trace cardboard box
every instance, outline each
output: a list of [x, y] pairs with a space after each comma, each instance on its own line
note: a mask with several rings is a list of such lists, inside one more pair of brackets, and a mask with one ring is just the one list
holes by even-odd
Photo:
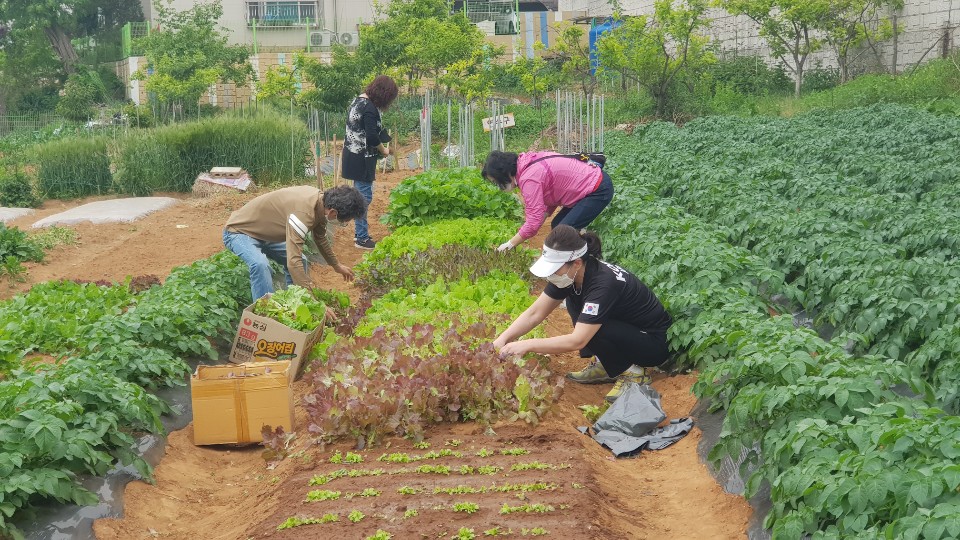
[[294, 404], [289, 372], [291, 365], [288, 361], [275, 362], [259, 362], [236, 365], [198, 366], [191, 380], [191, 393], [194, 422], [194, 444], [201, 445], [262, 442], [261, 430], [265, 424], [273, 427], [282, 426], [287, 433], [294, 430]]
[[292, 380], [299, 378], [306, 358], [315, 345], [321, 340], [324, 326], [322, 322], [311, 334], [292, 329], [272, 319], [254, 314], [251, 303], [243, 312], [228, 360], [234, 363], [289, 360], [291, 364], [290, 376]]

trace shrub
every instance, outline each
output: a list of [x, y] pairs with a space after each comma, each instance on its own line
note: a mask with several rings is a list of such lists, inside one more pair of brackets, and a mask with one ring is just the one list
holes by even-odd
[[152, 110], [146, 106], [139, 106], [132, 103], [124, 104], [120, 110], [121, 114], [125, 115], [128, 123], [130, 127], [148, 128], [153, 127], [156, 122]]
[[501, 219], [522, 219], [522, 208], [518, 199], [509, 193], [504, 192], [482, 179], [478, 170], [474, 168], [462, 168], [426, 172], [406, 179], [391, 192], [388, 212], [382, 220], [394, 227], [409, 225], [423, 225], [434, 221], [447, 219], [487, 217]]
[[878, 103], [927, 104], [942, 100], [947, 101], [954, 100], [960, 92], [960, 70], [954, 62], [960, 59], [959, 55], [954, 58], [932, 60], [916, 69], [897, 76], [882, 74], [870, 74], [861, 76], [847, 83], [825, 91], [812, 93], [802, 98], [797, 105], [797, 109], [801, 111], [819, 108], [832, 109], [842, 109], [858, 107]]
[[833, 88], [839, 85], [840, 81], [840, 77], [839, 70], [835, 68], [826, 68], [819, 66], [806, 72], [804, 76], [803, 85], [803, 91], [809, 92], [814, 91], [821, 91]]
[[794, 83], [784, 71], [781, 66], [771, 68], [762, 58], [755, 56], [743, 56], [718, 61], [710, 67], [708, 74], [711, 81], [711, 90], [715, 93], [720, 86], [745, 96], [760, 96], [768, 94], [788, 94], [793, 91]]
[[653, 100], [647, 92], [641, 92], [634, 90], [629, 90], [619, 95], [619, 99], [610, 99], [605, 101], [605, 121], [608, 126], [626, 123], [636, 122], [646, 116], [652, 116], [655, 112], [655, 104]]
[[110, 152], [116, 171], [114, 180], [117, 192], [144, 195], [159, 191], [189, 191], [199, 173], [216, 166], [235, 166], [244, 168], [261, 185], [273, 182], [289, 181], [296, 176], [302, 177], [309, 150], [309, 136], [305, 126], [297, 120], [271, 113], [260, 113], [256, 117], [240, 118], [229, 115], [135, 132], [111, 145]]
[[26, 208], [34, 208], [40, 205], [43, 201], [35, 194], [29, 177], [21, 171], [16, 169], [11, 172], [6, 172], [0, 168], [0, 206]]
[[34, 151], [34, 158], [38, 167], [38, 187], [41, 195], [46, 198], [73, 198], [106, 193], [110, 191], [111, 183], [110, 163], [107, 153], [107, 138], [102, 136], [89, 137], [85, 136], [75, 136], [49, 142], [39, 146]]
[[104, 86], [97, 73], [85, 73], [79, 72], [70, 75], [64, 87], [62, 95], [56, 106], [56, 112], [68, 119], [75, 121], [85, 121], [94, 115], [94, 105], [103, 101], [104, 97]]

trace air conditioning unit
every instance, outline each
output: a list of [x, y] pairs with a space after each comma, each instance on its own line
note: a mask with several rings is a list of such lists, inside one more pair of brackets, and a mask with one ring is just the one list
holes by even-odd
[[313, 47], [329, 47], [336, 42], [336, 35], [329, 32], [310, 32], [310, 45]]
[[350, 47], [351, 46], [357, 46], [359, 43], [359, 33], [355, 32], [345, 32], [340, 34], [339, 39], [339, 44]]

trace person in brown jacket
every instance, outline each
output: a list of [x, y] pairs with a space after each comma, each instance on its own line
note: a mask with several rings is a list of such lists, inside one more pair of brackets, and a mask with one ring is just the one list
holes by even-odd
[[230, 215], [223, 233], [223, 244], [248, 265], [253, 301], [274, 290], [269, 259], [281, 264], [285, 271], [287, 285], [293, 284], [312, 289], [314, 285], [303, 256], [303, 247], [308, 234], [312, 236], [324, 260], [348, 282], [354, 277], [350, 268], [339, 263], [332, 248], [327, 229], [336, 225], [343, 226], [365, 214], [366, 205], [361, 193], [352, 187], [339, 186], [323, 192], [312, 186], [295, 186], [277, 190], [258, 196]]

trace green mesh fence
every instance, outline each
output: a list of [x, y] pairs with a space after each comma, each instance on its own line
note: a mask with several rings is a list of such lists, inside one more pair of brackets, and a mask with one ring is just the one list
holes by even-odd
[[137, 39], [149, 35], [150, 27], [148, 22], [129, 22], [122, 27], [121, 32], [122, 53], [124, 58], [135, 56], [142, 56], [143, 52], [137, 43]]

